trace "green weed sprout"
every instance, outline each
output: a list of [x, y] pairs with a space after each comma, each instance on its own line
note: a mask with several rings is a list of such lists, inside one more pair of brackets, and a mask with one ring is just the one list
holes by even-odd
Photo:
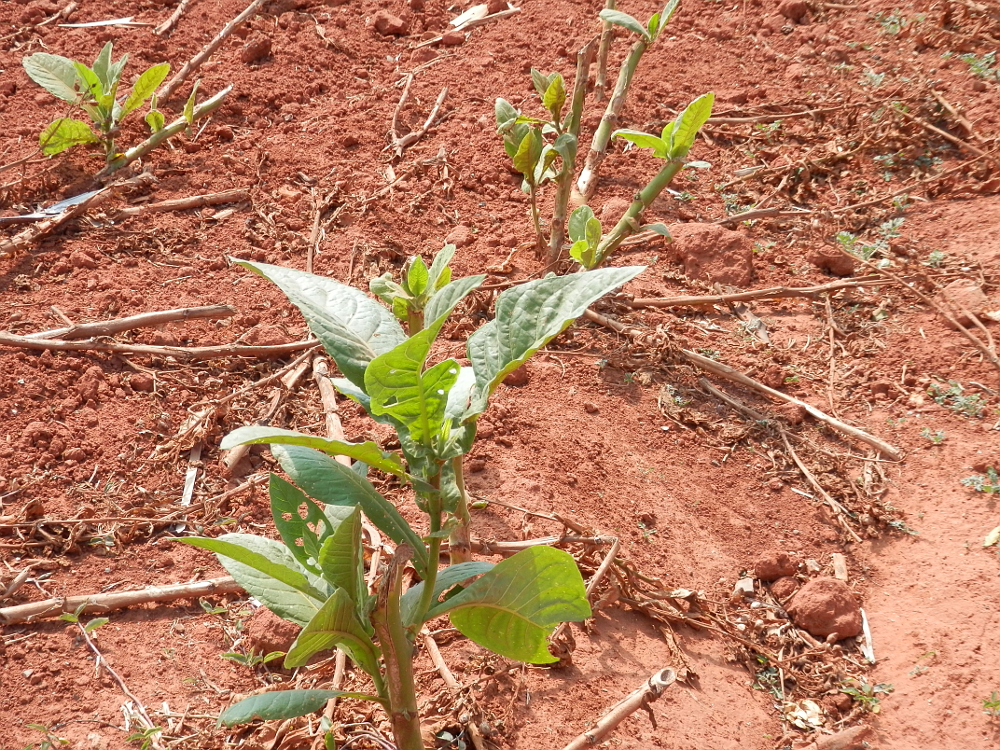
[[879, 695], [891, 693], [894, 689], [891, 684], [881, 683], [873, 685], [863, 681], [852, 681], [839, 689], [848, 695], [866, 711], [873, 714], [878, 714], [881, 708]]
[[998, 696], [998, 692], [994, 689], [989, 697], [983, 700], [983, 711], [989, 716], [994, 718], [1000, 716], [1000, 696]]
[[995, 468], [991, 466], [986, 469], [986, 475], [977, 474], [960, 480], [962, 485], [975, 491], [987, 494], [1000, 494], [1000, 476]]
[[[591, 303], [641, 273], [642, 267], [610, 268], [534, 280], [506, 290], [496, 298], [496, 316], [473, 333], [465, 344], [470, 367], [450, 358], [430, 366], [428, 357], [444, 324], [460, 301], [484, 282], [483, 274], [449, 281], [448, 261], [454, 249], [447, 247], [428, 269], [426, 285], [416, 259], [408, 265], [405, 284], [392, 284], [384, 276], [377, 288], [392, 300], [393, 312], [361, 291], [326, 278], [291, 269], [246, 261], [239, 264], [275, 283], [298, 309], [342, 374], [332, 383], [376, 421], [394, 427], [401, 449], [386, 452], [373, 442], [354, 443], [265, 426], [241, 427], [223, 438], [222, 449], [265, 442], [291, 482], [272, 473], [269, 489], [272, 516], [281, 541], [245, 533], [178, 540], [216, 553], [225, 568], [247, 592], [281, 617], [303, 627], [284, 659], [286, 669], [306, 665], [317, 653], [338, 647], [373, 680], [372, 693], [293, 689], [259, 694], [232, 705], [219, 718], [225, 724], [299, 716], [319, 710], [332, 697], [343, 695], [380, 704], [388, 713], [399, 750], [423, 750], [413, 664], [416, 638], [425, 622], [447, 614], [456, 630], [484, 648], [511, 659], [534, 663], [557, 661], [547, 650], [547, 638], [559, 622], [584, 620], [591, 614], [580, 572], [569, 553], [547, 546], [530, 547], [497, 564], [471, 560], [468, 505], [461, 460], [473, 448], [478, 420], [501, 381], [582, 314]], [[362, 514], [397, 548], [373, 594], [365, 586]], [[413, 493], [417, 508], [427, 516], [420, 535], [366, 477], [370, 467], [395, 477]], [[418, 308], [424, 322], [405, 331], [397, 321], [405, 307], [408, 322]], [[403, 592], [403, 568], [410, 563], [420, 582]], [[452, 564], [439, 570], [439, 562], [446, 539]], [[349, 467], [332, 458], [345, 455], [356, 462]]]
[[920, 432], [921, 436], [931, 441], [932, 445], [939, 445], [943, 444], [946, 438], [945, 432], [942, 430], [937, 430], [932, 432], [929, 428], [925, 427]]
[[131, 113], [152, 99], [151, 108], [145, 119], [154, 132], [163, 127], [164, 117], [156, 108], [154, 93], [169, 73], [170, 67], [167, 62], [150, 67], [138, 77], [128, 97], [121, 103], [117, 99], [122, 73], [129, 57], [126, 53], [116, 62], [112, 62], [112, 43], [108, 41], [90, 67], [62, 56], [46, 53], [36, 53], [24, 58], [22, 64], [28, 76], [35, 82], [57, 98], [84, 112], [89, 116], [91, 123], [69, 117], [59, 118], [46, 127], [39, 136], [39, 144], [43, 153], [52, 156], [77, 145], [98, 144], [103, 148], [106, 161], [111, 162], [117, 155], [116, 140], [121, 122]]
[[668, 229], [662, 224], [640, 225], [642, 214], [684, 167], [707, 167], [705, 162], [685, 162], [685, 158], [693, 145], [697, 133], [710, 115], [714, 101], [714, 94], [708, 93], [697, 98], [672, 122], [666, 125], [659, 136], [632, 130], [618, 130], [613, 134], [640, 147], [652, 149], [653, 156], [666, 162], [648, 184], [638, 192], [623, 216], [607, 235], [603, 235], [601, 224], [588, 206], [581, 206], [570, 216], [570, 234], [573, 244], [570, 249], [570, 255], [586, 269], [598, 267], [613, 253], [627, 236], [640, 230], [650, 230], [669, 237]]

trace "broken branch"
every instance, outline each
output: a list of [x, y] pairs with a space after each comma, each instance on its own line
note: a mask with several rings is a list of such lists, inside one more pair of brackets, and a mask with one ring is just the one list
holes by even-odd
[[228, 305], [205, 306], [144, 313], [114, 320], [72, 325], [68, 327], [25, 335], [23, 338], [47, 340], [51, 339], [74, 340], [113, 335], [117, 333], [142, 327], [153, 327], [174, 321], [205, 318], [218, 319], [230, 317], [236, 313], [236, 309]]

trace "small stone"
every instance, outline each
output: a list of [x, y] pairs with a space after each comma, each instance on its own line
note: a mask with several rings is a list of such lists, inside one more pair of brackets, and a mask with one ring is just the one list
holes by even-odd
[[976, 92], [985, 92], [988, 88], [986, 82], [980, 79], [974, 79], [971, 84], [971, 88]]
[[795, 575], [797, 569], [797, 565], [790, 555], [784, 552], [773, 551], [765, 554], [758, 558], [753, 566], [754, 574], [757, 578], [763, 581], [773, 581], [779, 578]]
[[409, 25], [406, 20], [383, 9], [375, 13], [372, 22], [373, 26], [378, 33], [384, 36], [401, 36], [406, 34], [409, 29]]
[[359, 139], [353, 134], [348, 134], [342, 139], [342, 143], [343, 147], [348, 148], [356, 147], [359, 143]]
[[424, 10], [425, 4], [425, 0], [409, 0], [409, 7], [413, 10], [419, 12]]
[[456, 245], [456, 248], [461, 248], [471, 244], [476, 239], [469, 227], [464, 225], [458, 225], [445, 237], [445, 243]]
[[780, 602], [785, 600], [797, 590], [798, 586], [798, 582], [795, 578], [786, 576], [775, 580], [771, 585], [771, 591], [773, 596]]
[[98, 265], [96, 261], [89, 255], [81, 251], [75, 251], [70, 254], [69, 260], [71, 265], [76, 268], [96, 269]]
[[506, 10], [510, 7], [507, 0], [489, 0], [487, 7], [487, 14], [490, 15]]
[[788, 403], [776, 408], [776, 411], [780, 413], [791, 425], [799, 425], [807, 418], [808, 412], [805, 407], [799, 404]]
[[267, 654], [277, 651], [288, 652], [298, 635], [301, 628], [296, 624], [283, 620], [266, 608], [260, 607], [246, 624], [245, 636], [247, 640], [247, 645], [259, 654]]
[[466, 464], [467, 468], [470, 473], [479, 473], [484, 471], [486, 464], [485, 460], [481, 459], [472, 459]]
[[527, 368], [523, 367], [519, 367], [519, 368], [510, 373], [503, 379], [503, 383], [508, 386], [519, 387], [527, 385], [529, 381], [529, 374]]
[[243, 339], [243, 343], [253, 346], [277, 346], [288, 342], [288, 338], [286, 334], [280, 327], [276, 326], [261, 325], [251, 330]]
[[466, 40], [465, 33], [458, 29], [449, 31], [442, 35], [441, 40], [441, 44], [445, 46], [457, 46], [463, 44]]
[[979, 316], [988, 305], [989, 301], [978, 284], [974, 281], [969, 279], [957, 279], [943, 288], [934, 299], [940, 304], [964, 327], [973, 323], [964, 310]]
[[136, 373], [131, 376], [129, 383], [132, 389], [136, 391], [145, 392], [154, 392], [155, 382], [153, 377], [145, 373]]
[[834, 634], [840, 639], [856, 636], [862, 631], [862, 619], [859, 605], [848, 584], [834, 578], [822, 577], [806, 583], [789, 601], [786, 608], [794, 623], [816, 637], [826, 638]]
[[832, 248], [816, 248], [807, 255], [807, 260], [818, 268], [838, 277], [848, 277], [854, 274], [856, 267], [855, 260]]
[[743, 235], [714, 224], [684, 223], [671, 226], [670, 231], [673, 238], [672, 246], [683, 264], [685, 273], [688, 277], [731, 286], [746, 287], [752, 279], [752, 262], [753, 254], [751, 242]]
[[71, 460], [80, 463], [86, 459], [86, 453], [81, 447], [72, 447], [63, 451], [62, 457], [66, 460]]
[[256, 63], [270, 56], [272, 49], [272, 45], [270, 37], [257, 31], [244, 45], [241, 51], [240, 58], [243, 63], [248, 65]]
[[754, 596], [755, 591], [754, 584], [754, 580], [748, 577], [738, 580], [734, 587], [734, 596], [741, 596], [745, 598]]
[[585, 402], [584, 407], [585, 411], [590, 414], [595, 414], [599, 412], [598, 406], [592, 402]]
[[768, 488], [773, 492], [780, 492], [784, 488], [785, 484], [781, 479], [776, 477], [769, 480], [768, 484]]
[[778, 10], [780, 14], [789, 20], [796, 23], [801, 23], [805, 18], [808, 12], [808, 6], [805, 0], [784, 0], [778, 5]]

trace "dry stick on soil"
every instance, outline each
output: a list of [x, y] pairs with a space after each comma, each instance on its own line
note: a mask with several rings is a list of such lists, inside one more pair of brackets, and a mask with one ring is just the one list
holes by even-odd
[[[594, 592], [603, 579], [614, 562], [620, 547], [620, 539], [614, 538], [611, 548], [591, 578], [586, 587], [586, 595], [588, 600], [593, 604], [591, 598]], [[550, 636], [550, 642], [556, 642], [561, 635], [569, 626], [569, 622], [562, 622]]]
[[398, 119], [408, 95], [409, 89], [415, 77], [410, 73], [399, 102], [393, 114], [391, 137], [393, 142], [389, 145], [394, 149], [396, 158], [401, 157], [405, 149], [423, 137], [434, 123], [448, 91], [447, 86], [442, 89], [425, 122], [420, 128], [403, 136], [398, 135]]
[[[232, 578], [227, 576], [203, 581], [140, 589], [136, 591], [108, 593], [55, 598], [42, 601], [0, 608], [0, 624], [7, 625], [32, 622], [39, 619], [54, 617], [64, 613], [90, 614], [106, 612], [147, 603], [171, 601], [183, 598], [196, 598], [212, 595], [235, 593], [244, 591]], [[83, 605], [83, 610], [76, 611]]]
[[166, 84], [161, 88], [157, 95], [160, 102], [165, 102], [190, 75], [197, 70], [232, 33], [243, 23], [257, 13], [267, 0], [254, 0], [251, 4], [241, 13], [227, 24], [205, 47], [183, 66], [181, 70]]
[[[596, 102], [603, 102], [606, 97], [607, 73], [607, 66], [610, 48], [614, 33], [613, 25], [608, 21], [603, 21], [597, 61], [597, 70], [594, 91]], [[616, 10], [616, 0], [606, 0], [605, 9]]]
[[178, 21], [180, 17], [188, 7], [195, 0], [180, 0], [177, 7], [168, 19], [154, 29], [154, 34], [162, 36], [171, 31]]
[[112, 216], [115, 221], [124, 218], [158, 212], [176, 211], [250, 200], [250, 192], [244, 189], [233, 189], [217, 193], [207, 194], [178, 199], [167, 200], [123, 209]]
[[649, 704], [659, 698], [668, 687], [675, 682], [676, 674], [671, 668], [664, 668], [651, 676], [642, 686], [617, 704], [595, 724], [593, 728], [581, 734], [566, 746], [563, 750], [583, 750], [598, 744], [629, 716], [641, 708], [647, 711], [654, 728], [656, 728], [655, 717]]
[[275, 358], [306, 349], [311, 349], [318, 345], [318, 340], [312, 339], [271, 346], [250, 346], [235, 344], [199, 347], [175, 347], [119, 344], [114, 342], [49, 340], [36, 339], [0, 332], [0, 346], [7, 346], [39, 350], [72, 351], [104, 351], [131, 354], [142, 354], [175, 358], [182, 361], [203, 361], [234, 356]]
[[[452, 30], [464, 32], [480, 26], [486, 25], [492, 22], [521, 12], [521, 7], [514, 7], [486, 16], [482, 18], [469, 21], [461, 26]], [[443, 35], [439, 35], [415, 45], [414, 49], [438, 43], [443, 39]]]
[[[244, 443], [224, 452], [222, 462], [231, 473], [248, 453], [253, 446], [248, 443]], [[256, 425], [261, 426], [269, 425], [281, 408], [284, 392], [281, 388], [276, 388], [273, 392], [271, 400], [267, 410], [262, 417], [255, 422]]]
[[[913, 284], [905, 282], [901, 277], [864, 259], [851, 254], [842, 248], [837, 248], [843, 253], [852, 259], [887, 277], [915, 295], [922, 301], [933, 308], [974, 345], [976, 346], [988, 361], [1000, 370], [1000, 359], [990, 345], [983, 342], [968, 329], [964, 326], [941, 304], [936, 300], [918, 289]], [[962, 312], [970, 317], [970, 320], [975, 320], [976, 316], [963, 308]]]
[[[900, 460], [903, 452], [884, 441], [828, 415], [810, 404], [771, 388], [728, 366], [685, 349], [676, 349], [677, 353], [681, 358], [706, 370], [775, 398], [794, 404], [804, 409], [816, 419], [825, 423], [839, 432], [848, 435], [877, 449], [893, 460]], [[585, 318], [634, 339], [643, 337], [642, 332], [588, 309], [584, 314]]]
[[457, 691], [462, 689], [462, 685], [457, 680], [445, 662], [435, 641], [427, 628], [423, 628], [420, 633], [424, 645], [430, 659], [440, 675], [446, 686], [453, 691]]
[[938, 135], [959, 148], [980, 157], [987, 157], [992, 163], [993, 159], [989, 157], [986, 151], [974, 146], [951, 134], [902, 109], [893, 108], [893, 111], [905, 119], [918, 125], [929, 131]]
[[25, 335], [24, 338], [33, 339], [55, 339], [70, 340], [114, 335], [123, 331], [144, 327], [158, 326], [170, 322], [193, 319], [220, 319], [230, 317], [236, 313], [236, 308], [228, 305], [211, 305], [145, 313], [113, 320], [71, 325], [65, 328], [51, 330]]
[[16, 251], [24, 248], [51, 233], [70, 220], [90, 209], [103, 203], [115, 194], [131, 188], [148, 186], [156, 182], [155, 177], [147, 172], [115, 183], [95, 192], [91, 196], [58, 215], [40, 222], [0, 244], [0, 258], [8, 257]]

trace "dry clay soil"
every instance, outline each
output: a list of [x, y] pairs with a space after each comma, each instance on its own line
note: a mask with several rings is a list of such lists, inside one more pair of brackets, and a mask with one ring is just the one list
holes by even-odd
[[[752, 301], [770, 342], [754, 336], [727, 305], [644, 310], [605, 302], [602, 312], [660, 336], [647, 348], [583, 320], [531, 361], [518, 385], [501, 385], [467, 466], [475, 494], [540, 513], [559, 513], [587, 529], [622, 539], [621, 556], [653, 579], [726, 603], [736, 582], [764, 553], [789, 552], [800, 580], [832, 572], [832, 554], [846, 555], [850, 586], [869, 618], [876, 665], [868, 668], [853, 639], [840, 645], [870, 685], [891, 685], [876, 714], [820, 693], [825, 733], [859, 721], [871, 725], [870, 746], [888, 750], [1000, 747], [1000, 720], [985, 713], [983, 701], [1000, 688], [1000, 557], [982, 541], [1000, 521], [995, 495], [972, 491], [959, 481], [1000, 463], [998, 371], [926, 301], [893, 283], [818, 297]], [[462, 356], [464, 337], [491, 314], [492, 294], [505, 283], [539, 275], [527, 203], [493, 126], [496, 96], [540, 115], [528, 70], [559, 71], [572, 81], [576, 51], [598, 31], [599, 2], [522, 0], [518, 12], [474, 29], [447, 47], [435, 41], [464, 7], [436, 0], [323, 2], [274, 0], [234, 33], [196, 73], [202, 98], [233, 84], [233, 92], [208, 123], [156, 150], [143, 162], [157, 183], [125, 193], [0, 259], [0, 329], [19, 335], [175, 307], [228, 303], [237, 314], [118, 334], [118, 343], [166, 346], [268, 345], [305, 339], [305, 322], [271, 285], [228, 260], [246, 258], [305, 269], [311, 236], [315, 236], [314, 272], [356, 285], [455, 241], [455, 275], [488, 272], [487, 285], [445, 331], [442, 354]], [[848, 232], [930, 295], [954, 278], [970, 278], [986, 295], [977, 312], [1000, 311], [1000, 211], [993, 155], [1000, 99], [989, 57], [1000, 31], [994, 2], [856, 3], [685, 0], [671, 25], [642, 61], [620, 125], [651, 131], [704, 91], [716, 92], [715, 116], [690, 154], [712, 166], [684, 172], [646, 214], [675, 228], [677, 244], [653, 240], [627, 248], [611, 262], [649, 266], [625, 291], [642, 299], [742, 289], [827, 284], [838, 232]], [[170, 541], [176, 533], [241, 531], [274, 534], [264, 490], [243, 484], [275, 467], [266, 449], [227, 470], [217, 447], [224, 433], [272, 414], [272, 424], [321, 433], [325, 426], [319, 395], [308, 372], [291, 391], [269, 383], [220, 405], [219, 400], [286, 366], [298, 354], [201, 360], [91, 350], [46, 352], [0, 347], [0, 592], [29, 570], [1, 605], [211, 578], [224, 573], [212, 556]], [[808, 734], [781, 721], [776, 695], [757, 688], [734, 639], [677, 625], [678, 654], [644, 614], [612, 603], [578, 628], [572, 666], [516, 669], [450, 633], [440, 635], [445, 658], [476, 701], [451, 700], [422, 652], [420, 682], [431, 716], [454, 720], [471, 711], [497, 747], [559, 748], [660, 667], [686, 664], [693, 673], [644, 712], [629, 717], [608, 746], [766, 750], [800, 744]], [[22, 71], [21, 58], [43, 50], [90, 62], [107, 41], [130, 56], [125, 78], [164, 60], [179, 69], [246, 6], [237, 0], [194, 0], [165, 36], [152, 32], [176, 7], [156, 0], [85, 2], [62, 18], [57, 0], [0, 1], [0, 163], [28, 160], [0, 173], [0, 214], [11, 217], [91, 189], [101, 160], [82, 148], [47, 160], [33, 152], [40, 130], [64, 111]], [[226, 651], [268, 648], [273, 628], [239, 595], [182, 601], [111, 612], [95, 643], [173, 746], [306, 747], [317, 740], [317, 723], [218, 730], [211, 720], [236, 697], [276, 682], [329, 683], [331, 663], [294, 675], [219, 658]], [[40, 724], [75, 748], [128, 747], [128, 700], [69, 623], [53, 619], [4, 627], [0, 661], [0, 747], [15, 750], [47, 741]], [[698, 385], [699, 371], [671, 354], [678, 347], [698, 350], [882, 438], [906, 454], [893, 461], [752, 390], [710, 377], [716, 386], [783, 423], [823, 484], [853, 515], [837, 521], [785, 453], [779, 433], [748, 420]], [[656, 167], [650, 155], [615, 144], [590, 205], [612, 219]], [[683, 247], [681, 225], [707, 223], [756, 206], [782, 213], [728, 225], [747, 255], [737, 276], [707, 248]], [[498, 541], [559, 533], [559, 524], [493, 504], [474, 512], [475, 536]], [[214, 207], [116, 217], [121, 208], [231, 189], [245, 190], [250, 198]], [[409, 74], [413, 82], [398, 118], [398, 135], [421, 128], [443, 87], [448, 92], [430, 130], [398, 156], [389, 147], [394, 112]], [[389, 440], [348, 403], [341, 412], [347, 438]], [[926, 392], [953, 382], [974, 398], [969, 417]], [[384, 733], [385, 718], [349, 702], [337, 717]], [[145, 25], [70, 29], [60, 24], [127, 17]], [[581, 142], [588, 144], [602, 109], [589, 95]], [[620, 31], [611, 52], [612, 81], [631, 41]], [[385, 9], [401, 22], [396, 34], [378, 33], [374, 19]], [[161, 109], [173, 120], [190, 90], [190, 80]], [[630, 0], [621, 8], [645, 20], [657, 6]], [[404, 492], [386, 486], [409, 518], [418, 518]], [[121, 144], [144, 137], [134, 122], [123, 127]], [[188, 417], [208, 410], [200, 431], [186, 431]], [[189, 507], [181, 504], [189, 471], [195, 476]], [[979, 78], [961, 54], [986, 61]], [[873, 273], [857, 263], [845, 276]], [[26, 227], [0, 228], [6, 240]]]

